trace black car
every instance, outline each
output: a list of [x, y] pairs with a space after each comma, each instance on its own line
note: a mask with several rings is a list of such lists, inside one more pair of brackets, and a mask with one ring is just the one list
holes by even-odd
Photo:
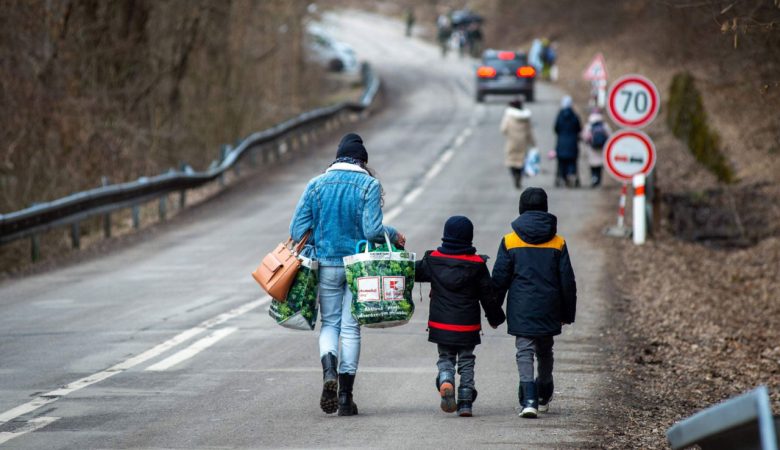
[[536, 76], [536, 71], [533, 66], [528, 65], [527, 56], [523, 53], [508, 51], [502, 51], [489, 49], [483, 52], [481, 66], [477, 69], [476, 96], [477, 102], [482, 102], [486, 94], [524, 95], [526, 101], [530, 102], [534, 101], [534, 83]]

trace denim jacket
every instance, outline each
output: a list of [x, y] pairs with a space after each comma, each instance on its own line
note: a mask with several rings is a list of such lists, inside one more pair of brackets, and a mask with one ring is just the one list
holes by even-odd
[[397, 234], [394, 228], [382, 225], [383, 215], [381, 209], [381, 186], [378, 180], [372, 177], [359, 166], [346, 163], [335, 163], [323, 174], [311, 180], [308, 184], [298, 203], [290, 225], [290, 234], [295, 241], [299, 241], [307, 231], [312, 230], [310, 241], [315, 247], [320, 266], [343, 266], [343, 257], [354, 254], [357, 243], [361, 240], [368, 240], [372, 242], [383, 242], [385, 231], [393, 242], [397, 242]]

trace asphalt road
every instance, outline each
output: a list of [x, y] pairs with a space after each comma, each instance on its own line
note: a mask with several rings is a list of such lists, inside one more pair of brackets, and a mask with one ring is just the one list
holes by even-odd
[[[347, 419], [322, 413], [317, 406], [321, 382], [316, 333], [282, 330], [267, 315], [268, 301], [248, 275], [264, 253], [284, 237], [295, 204], [308, 179], [323, 171], [335, 153], [335, 140], [307, 150], [306, 156], [257, 177], [182, 215], [143, 242], [79, 264], [0, 285], [0, 449], [341, 447], [368, 448], [553, 448], [586, 446], [591, 425], [599, 419], [594, 399], [603, 380], [596, 338], [605, 311], [602, 289], [603, 254], [590, 237], [592, 220], [605, 208], [603, 195], [595, 191], [552, 188], [552, 162], [544, 161], [545, 173], [526, 182], [549, 189], [551, 211], [559, 216], [559, 232], [568, 240], [579, 287], [578, 321], [556, 339], [556, 394], [550, 413], [537, 420], [518, 419], [513, 339], [504, 328], [484, 330], [483, 344], [477, 348], [475, 417], [467, 419], [441, 413], [434, 385], [436, 350], [426, 339], [427, 302], [418, 303], [414, 319], [404, 327], [365, 331], [355, 394], [361, 415]], [[385, 221], [407, 234], [410, 249], [420, 254], [437, 245], [445, 218], [457, 214], [469, 215], [476, 227], [475, 244], [481, 253], [493, 255], [517, 212], [518, 195], [502, 162], [503, 139], [497, 128], [506, 98], [478, 105], [473, 100], [472, 62], [454, 57], [442, 61], [435, 46], [403, 36], [402, 25], [379, 17], [353, 13], [328, 19], [335, 33], [376, 66], [384, 82], [384, 108], [374, 116], [351, 127], [362, 135], [386, 192]], [[562, 91], [542, 83], [537, 86], [537, 102], [531, 105], [537, 136], [544, 154], [554, 143], [551, 128]]]

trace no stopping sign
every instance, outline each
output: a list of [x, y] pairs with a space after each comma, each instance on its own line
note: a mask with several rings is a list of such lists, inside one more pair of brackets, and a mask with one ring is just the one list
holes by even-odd
[[625, 75], [614, 82], [610, 90], [608, 100], [608, 112], [613, 121], [624, 127], [635, 128], [640, 128], [650, 123], [657, 115], [660, 105], [660, 96], [656, 87], [650, 80], [640, 75]]
[[652, 140], [643, 132], [636, 130], [619, 130], [611, 136], [605, 145], [604, 162], [608, 172], [619, 181], [628, 182], [637, 174], [649, 174], [655, 165], [656, 153]]

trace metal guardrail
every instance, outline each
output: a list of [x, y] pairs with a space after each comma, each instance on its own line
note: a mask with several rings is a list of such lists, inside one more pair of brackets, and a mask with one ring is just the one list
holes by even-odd
[[778, 439], [776, 425], [780, 418], [773, 418], [767, 386], [762, 386], [752, 391], [709, 408], [679, 422], [669, 428], [666, 435], [672, 449], [677, 450], [696, 445], [705, 450], [753, 450], [778, 450]]
[[39, 252], [38, 234], [53, 228], [71, 224], [72, 245], [78, 249], [80, 240], [79, 222], [90, 217], [103, 215], [105, 235], [110, 236], [110, 212], [126, 208], [133, 208], [133, 226], [139, 227], [139, 205], [156, 199], [160, 199], [159, 210], [160, 218], [164, 221], [167, 209], [166, 196], [173, 192], [180, 192], [180, 205], [185, 206], [186, 191], [216, 180], [224, 180], [225, 173], [232, 169], [238, 171], [240, 161], [249, 156], [254, 165], [257, 151], [262, 153], [263, 162], [277, 160], [295, 144], [306, 142], [315, 129], [323, 127], [330, 129], [343, 113], [361, 113], [371, 106], [379, 90], [380, 80], [368, 64], [364, 63], [361, 69], [364, 92], [358, 102], [346, 102], [305, 112], [296, 117], [265, 130], [251, 134], [238, 143], [234, 148], [224, 147], [219, 161], [214, 161], [209, 169], [198, 173], [187, 166], [152, 177], [142, 177], [135, 181], [111, 185], [80, 192], [52, 201], [38, 204], [22, 210], [0, 215], [0, 244], [28, 237], [32, 238], [32, 259], [37, 260]]

